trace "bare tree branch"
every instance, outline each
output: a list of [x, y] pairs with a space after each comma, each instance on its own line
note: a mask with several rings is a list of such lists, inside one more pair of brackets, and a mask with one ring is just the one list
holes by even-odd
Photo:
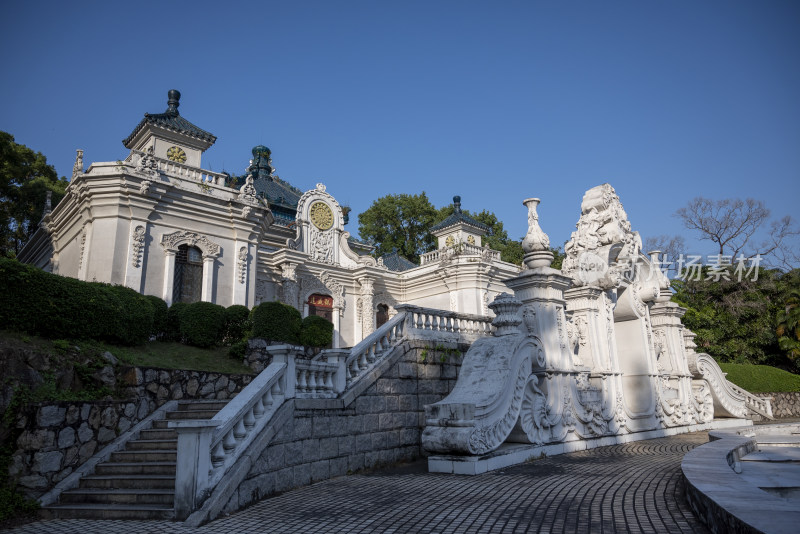
[[789, 216], [769, 223], [766, 239], [760, 243], [754, 243], [756, 233], [765, 231], [764, 226], [770, 220], [770, 212], [761, 201], [750, 198], [745, 200], [737, 199], [714, 200], [696, 196], [686, 207], [678, 209], [675, 215], [680, 218], [687, 229], [699, 231], [701, 240], [707, 240], [716, 244], [720, 255], [728, 255], [735, 259], [741, 256], [750, 259], [760, 255], [771, 265], [783, 268], [790, 268], [800, 263], [800, 257], [792, 248], [791, 240], [800, 235], [800, 231]]

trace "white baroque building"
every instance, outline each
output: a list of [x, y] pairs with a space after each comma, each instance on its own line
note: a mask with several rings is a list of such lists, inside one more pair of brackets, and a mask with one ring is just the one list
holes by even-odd
[[454, 198], [456, 213], [430, 230], [438, 240], [438, 249], [423, 256], [419, 267], [395, 253], [376, 259], [369, 255], [374, 248], [352, 238], [345, 228], [347, 214], [322, 183], [303, 193], [275, 175], [268, 147], [256, 146], [245, 177], [239, 178], [202, 169], [202, 155], [217, 139], [179, 114], [180, 92], [171, 89], [165, 113], [147, 114], [122, 143], [130, 152], [124, 161], [96, 162], [84, 170], [83, 151], [79, 150], [66, 198], [45, 215], [38, 231], [19, 255], [20, 260], [64, 276], [121, 285], [174, 302], [210, 301], [225, 306], [239, 304], [251, 307], [264, 301], [281, 300], [306, 314], [324, 315], [335, 324], [334, 347], [355, 345], [395, 314], [394, 305], [404, 303], [484, 316], [489, 314], [488, 303], [508, 288], [502, 281], [517, 275], [521, 267], [501, 261], [499, 252], [480, 246], [488, 228], [461, 213], [459, 197]]

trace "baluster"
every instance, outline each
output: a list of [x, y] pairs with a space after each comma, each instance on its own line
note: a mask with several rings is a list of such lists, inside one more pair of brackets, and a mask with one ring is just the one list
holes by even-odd
[[211, 461], [214, 468], [218, 468], [224, 463], [225, 453], [223, 446], [223, 440], [220, 440], [214, 447], [211, 453]]
[[274, 395], [282, 395], [284, 392], [283, 380], [288, 379], [288, 375], [285, 374], [275, 382], [272, 387]]
[[265, 412], [265, 408], [263, 402], [263, 396], [259, 396], [256, 401], [253, 408], [253, 413], [256, 418], [260, 418]]
[[332, 391], [333, 389], [333, 372], [325, 372], [325, 376], [324, 387], [326, 391]]
[[247, 410], [245, 414], [243, 420], [244, 426], [247, 430], [249, 434], [249, 429], [252, 429], [255, 423], [255, 419], [253, 407], [252, 409]]
[[446, 329], [448, 332], [452, 332], [454, 331], [453, 326], [453, 322], [452, 317], [450, 317], [448, 316], [446, 320]]
[[316, 376], [316, 372], [312, 370], [308, 370], [308, 391], [312, 394], [316, 392], [317, 386]]
[[460, 318], [456, 317], [453, 322], [453, 330], [456, 334], [461, 332], [461, 324], [462, 320]]
[[349, 382], [353, 377], [353, 372], [351, 371], [351, 367], [352, 367], [355, 361], [355, 360], [349, 364], [345, 364], [346, 376], [346, 381]]
[[368, 350], [362, 351], [359, 357], [359, 368], [361, 369], [365, 369], [369, 364], [367, 357], [367, 353], [369, 349]]
[[229, 430], [226, 434], [223, 441], [223, 447], [226, 454], [231, 453], [229, 452], [236, 448], [236, 441], [233, 430]]
[[425, 315], [424, 329], [426, 330], [430, 330], [431, 328], [431, 318], [429, 314], [425, 312], [424, 317]]
[[384, 351], [388, 349], [390, 344], [387, 336], [385, 335], [381, 337], [380, 342], [382, 351]]
[[375, 343], [370, 344], [368, 351], [367, 357], [367, 361], [370, 363], [374, 362], [376, 358], [376, 348], [377, 342]]
[[240, 418], [237, 422], [234, 427], [233, 434], [235, 440], [240, 441], [247, 435], [247, 431], [244, 425], [243, 418]]
[[306, 378], [306, 371], [302, 369], [298, 369], [297, 372], [298, 375], [297, 386], [298, 391], [303, 392], [307, 391], [308, 384]]
[[263, 396], [262, 399], [263, 404], [267, 407], [271, 406], [272, 405], [274, 400], [272, 394], [272, 388], [270, 387]]

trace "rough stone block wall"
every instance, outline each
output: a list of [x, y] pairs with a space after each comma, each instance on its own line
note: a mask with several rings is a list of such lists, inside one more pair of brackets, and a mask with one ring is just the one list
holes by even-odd
[[783, 392], [781, 393], [773, 393], [757, 394], [760, 396], [772, 396], [771, 404], [774, 418], [796, 418], [800, 417], [800, 392]]
[[8, 474], [28, 496], [36, 499], [69, 475], [99, 450], [139, 422], [169, 400], [194, 399], [229, 399], [250, 383], [251, 375], [228, 375], [195, 371], [142, 368], [130, 368], [123, 371], [120, 387], [122, 395], [130, 401], [61, 401], [32, 405], [17, 417], [16, 428], [21, 431], [16, 441], [17, 449], [12, 455]]
[[[421, 431], [424, 427], [424, 406], [438, 401], [445, 397], [454, 387], [462, 359], [461, 355], [430, 354], [432, 350], [423, 343], [405, 342], [400, 347], [402, 352], [397, 361], [351, 403], [344, 408], [314, 408], [312, 400], [294, 399], [294, 405], [287, 413], [274, 437], [261, 453], [245, 479], [232, 494], [223, 511], [229, 514], [266, 496], [296, 487], [366, 469], [414, 459], [423, 454], [420, 444]], [[424, 364], [421, 354], [428, 351]]]

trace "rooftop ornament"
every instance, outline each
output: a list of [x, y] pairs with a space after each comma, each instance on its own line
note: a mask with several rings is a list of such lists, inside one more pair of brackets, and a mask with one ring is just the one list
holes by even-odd
[[549, 249], [549, 238], [540, 227], [538, 223], [538, 215], [536, 209], [541, 200], [537, 198], [528, 198], [522, 202], [528, 209], [528, 230], [526, 235], [522, 242], [522, 247], [525, 253], [523, 260], [525, 264], [529, 269], [533, 269], [543, 267], [550, 267], [554, 257], [553, 253]]

